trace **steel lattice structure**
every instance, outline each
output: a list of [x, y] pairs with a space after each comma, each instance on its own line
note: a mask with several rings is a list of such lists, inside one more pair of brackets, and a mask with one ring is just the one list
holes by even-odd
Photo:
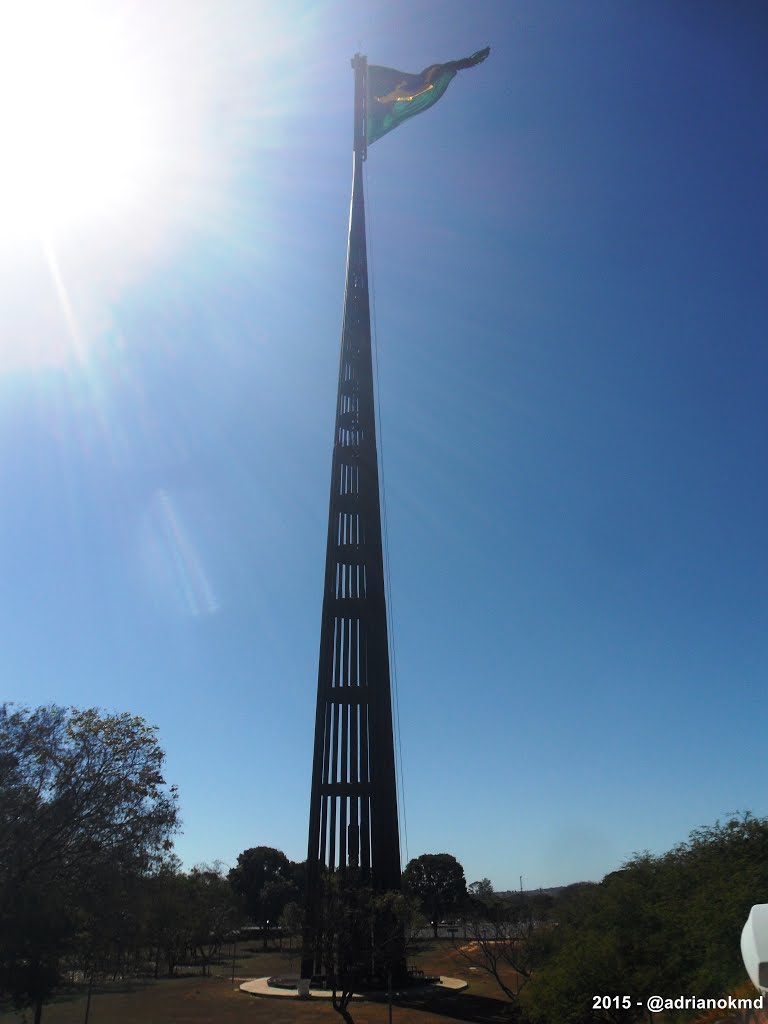
[[314, 927], [320, 878], [325, 872], [359, 868], [361, 877], [377, 891], [400, 889], [401, 874], [387, 622], [382, 545], [362, 164], [365, 158], [364, 119], [366, 61], [358, 56], [352, 61], [355, 69], [355, 146], [344, 308], [331, 479], [324, 592], [322, 612], [308, 850], [308, 926], [302, 963], [302, 977], [320, 973], [324, 967]]

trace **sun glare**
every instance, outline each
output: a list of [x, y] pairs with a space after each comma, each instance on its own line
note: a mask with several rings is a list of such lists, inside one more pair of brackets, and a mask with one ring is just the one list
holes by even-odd
[[0, 123], [4, 127], [0, 141], [0, 226], [5, 233], [33, 228], [49, 231], [101, 213], [111, 213], [137, 196], [151, 155], [147, 120], [152, 107], [142, 100], [138, 70], [133, 63], [118, 20], [105, 14], [113, 5], [71, 0], [21, 0], [3, 5], [0, 17]]
[[292, 66], [303, 67], [314, 50], [310, 28], [298, 34], [292, 6], [254, 0], [245, 5], [189, 0], [0, 0], [0, 303], [5, 309], [0, 341], [0, 372], [79, 364], [90, 369], [92, 345], [113, 327], [114, 299], [191, 239], [197, 251], [210, 240], [240, 244], [241, 221], [258, 222], [253, 209], [242, 219], [238, 183], [245, 167], [256, 166], [261, 176], [249, 175], [247, 201], [267, 192], [271, 182], [252, 156], [258, 149], [270, 153], [285, 138], [298, 97], [304, 95]]

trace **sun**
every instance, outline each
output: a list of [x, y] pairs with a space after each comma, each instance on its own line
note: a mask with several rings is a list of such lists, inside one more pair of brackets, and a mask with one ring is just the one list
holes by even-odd
[[18, 0], [3, 4], [0, 23], [0, 227], [5, 233], [33, 228], [50, 233], [86, 218], [127, 208], [135, 201], [151, 165], [151, 105], [119, 6], [106, 0], [97, 3], [87, 0]]

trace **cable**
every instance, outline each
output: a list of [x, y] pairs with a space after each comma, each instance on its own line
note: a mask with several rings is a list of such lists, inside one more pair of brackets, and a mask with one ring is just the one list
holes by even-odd
[[[388, 635], [388, 643], [392, 675], [394, 700], [393, 705], [394, 712], [393, 721], [395, 732], [399, 770], [396, 774], [396, 785], [399, 790], [398, 809], [402, 824], [400, 844], [401, 865], [403, 861], [402, 843], [405, 843], [405, 865], [410, 860], [409, 856], [402, 747], [399, 707], [399, 694], [396, 651], [394, 639], [394, 607], [392, 593], [389, 551], [387, 506], [384, 467], [383, 434], [381, 420], [381, 407], [378, 354], [378, 335], [376, 319], [375, 287], [373, 277], [373, 259], [368, 259], [370, 285], [369, 289], [372, 315], [372, 329], [376, 384], [376, 414], [379, 439], [378, 449], [379, 455], [379, 472], [381, 484], [385, 583], [387, 602], [390, 611]], [[373, 248], [373, 233], [368, 222], [368, 247], [370, 253]], [[369, 194], [367, 162], [364, 166], [365, 192]]]

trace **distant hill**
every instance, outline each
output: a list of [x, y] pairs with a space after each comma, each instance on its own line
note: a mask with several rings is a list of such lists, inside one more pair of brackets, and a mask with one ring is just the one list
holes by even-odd
[[[565, 885], [527, 890], [522, 890], [523, 896], [532, 897], [541, 894], [549, 895], [554, 899], [556, 899], [567, 890], [572, 890], [577, 887], [597, 885], [597, 883], [590, 881], [580, 881]], [[521, 894], [521, 890], [508, 890], [504, 891], [497, 891], [493, 894], [502, 898], [508, 898], [519, 897]]]

